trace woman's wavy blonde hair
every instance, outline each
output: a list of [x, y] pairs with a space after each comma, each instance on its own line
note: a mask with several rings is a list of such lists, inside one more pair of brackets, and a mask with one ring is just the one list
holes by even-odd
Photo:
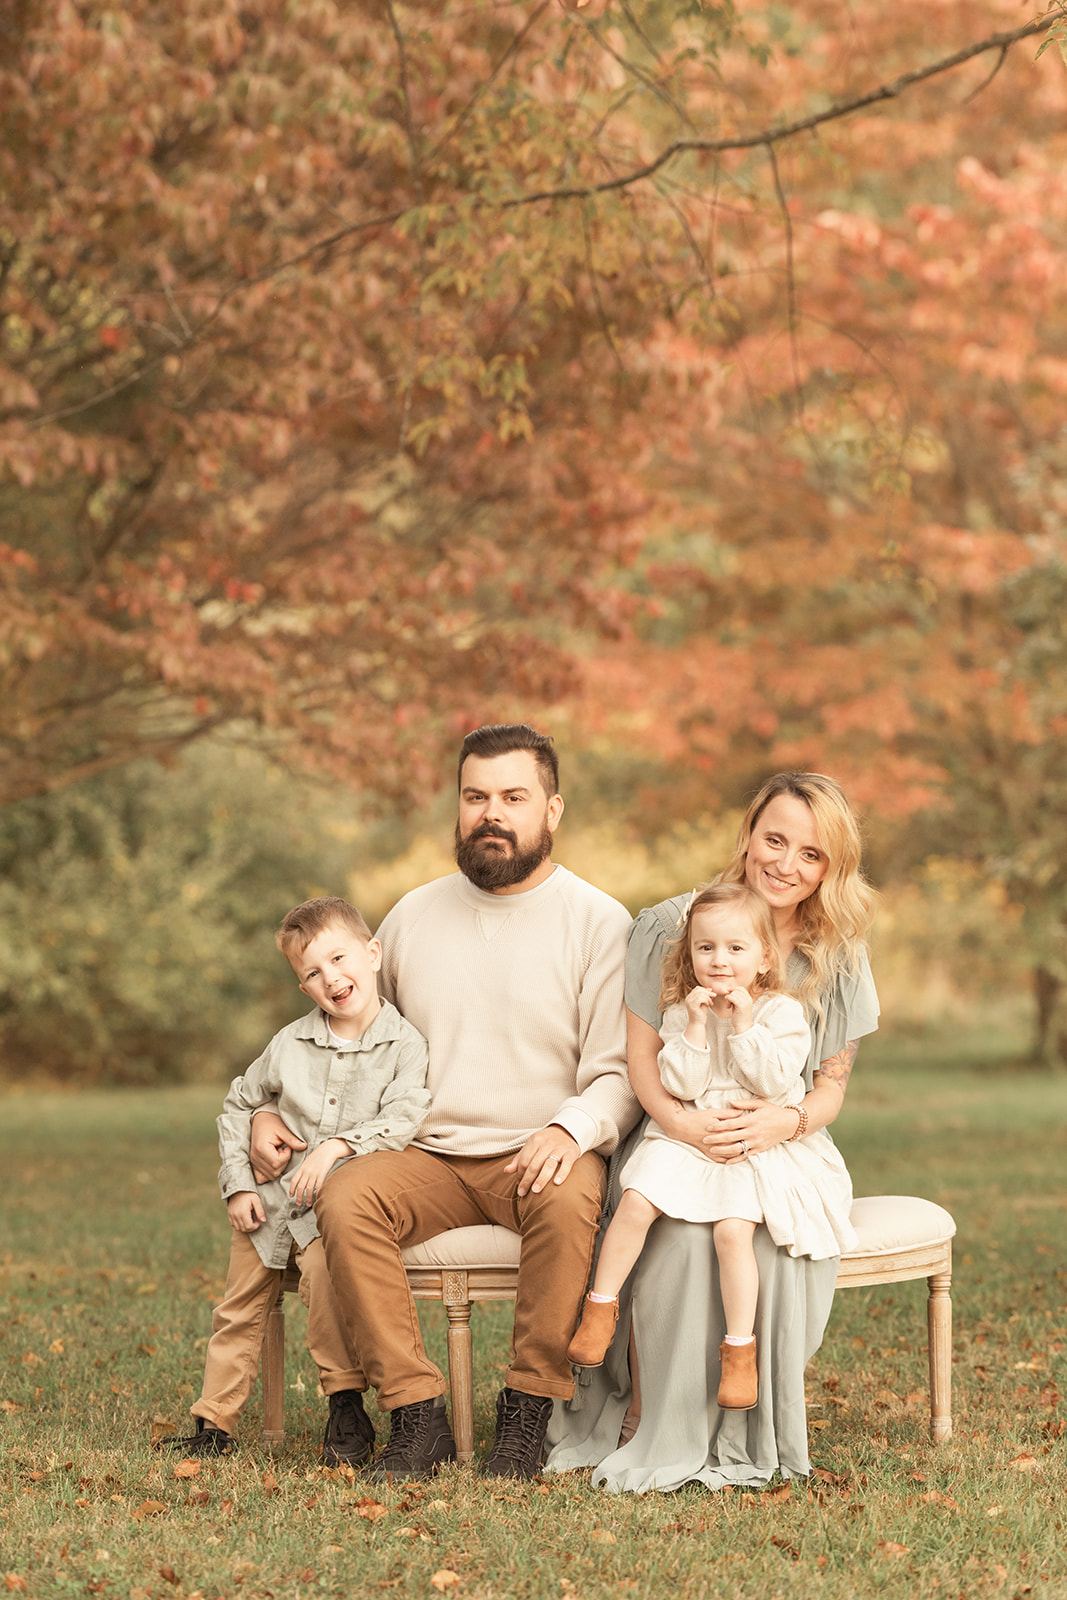
[[786, 990], [783, 961], [777, 943], [772, 912], [767, 902], [745, 882], [716, 882], [694, 890], [680, 924], [678, 936], [668, 944], [664, 960], [660, 1006], [665, 1011], [670, 1005], [683, 1001], [697, 984], [691, 949], [692, 919], [697, 912], [722, 906], [736, 906], [748, 914], [754, 932], [761, 945], [766, 963], [765, 970], [757, 975], [752, 991], [754, 995], [782, 992]]
[[797, 906], [802, 929], [796, 946], [810, 961], [810, 970], [796, 992], [810, 1014], [823, 1015], [823, 999], [838, 971], [855, 972], [874, 914], [876, 895], [861, 874], [862, 841], [857, 819], [840, 785], [832, 778], [811, 772], [787, 772], [772, 777], [759, 790], [743, 818], [733, 858], [716, 882], [746, 882], [747, 855], [752, 833], [769, 802], [782, 795], [802, 800], [811, 812], [828, 864], [826, 874], [814, 892]]

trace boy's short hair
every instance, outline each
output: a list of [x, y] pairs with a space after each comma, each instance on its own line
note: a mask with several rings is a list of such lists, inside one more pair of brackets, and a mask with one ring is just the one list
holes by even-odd
[[289, 911], [278, 928], [275, 938], [276, 946], [289, 960], [303, 952], [314, 938], [330, 926], [336, 925], [346, 928], [367, 944], [373, 937], [360, 911], [346, 900], [339, 897], [323, 896], [306, 901]]

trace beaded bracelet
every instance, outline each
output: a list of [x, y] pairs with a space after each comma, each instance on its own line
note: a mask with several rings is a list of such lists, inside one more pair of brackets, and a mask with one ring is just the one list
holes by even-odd
[[794, 1110], [798, 1115], [798, 1123], [796, 1131], [789, 1138], [786, 1142], [794, 1142], [804, 1136], [807, 1132], [809, 1120], [808, 1114], [803, 1104], [789, 1105], [788, 1109]]

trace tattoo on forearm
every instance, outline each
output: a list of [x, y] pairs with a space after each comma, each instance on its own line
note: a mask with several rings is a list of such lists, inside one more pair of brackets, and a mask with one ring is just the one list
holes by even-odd
[[813, 1072], [813, 1085], [821, 1078], [833, 1083], [842, 1093], [845, 1091], [858, 1050], [858, 1041], [850, 1041], [838, 1053], [820, 1062]]

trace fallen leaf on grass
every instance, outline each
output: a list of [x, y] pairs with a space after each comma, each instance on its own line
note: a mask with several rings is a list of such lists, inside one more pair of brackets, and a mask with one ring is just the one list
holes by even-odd
[[431, 1585], [443, 1593], [448, 1589], [461, 1583], [460, 1575], [450, 1569], [440, 1569], [430, 1577]]
[[176, 1585], [179, 1581], [178, 1576], [173, 1567], [168, 1566], [164, 1566], [158, 1569], [160, 1577], [164, 1579], [168, 1583]]
[[277, 1487], [275, 1475], [271, 1472], [264, 1472], [262, 1475], [262, 1486], [265, 1492], [269, 1496], [277, 1495], [281, 1492]]
[[371, 1521], [379, 1520], [389, 1514], [389, 1508], [370, 1497], [361, 1497], [356, 1503], [354, 1509], [359, 1516]]
[[180, 1479], [190, 1479], [200, 1474], [202, 1462], [197, 1459], [190, 1458], [181, 1460], [175, 1467], [173, 1471], [173, 1477]]
[[920, 1498], [923, 1503], [934, 1504], [940, 1504], [951, 1510], [958, 1511], [960, 1506], [954, 1499], [935, 1490], [930, 1490], [923, 1494]]
[[1034, 1470], [1039, 1464], [1038, 1460], [1029, 1452], [1024, 1452], [1012, 1459], [1008, 1464], [1009, 1469], [1021, 1471]]
[[64, 1342], [62, 1338], [57, 1338], [49, 1344], [49, 1352], [54, 1355], [62, 1355], [64, 1352]]
[[891, 1559], [900, 1559], [909, 1553], [909, 1547], [894, 1541], [880, 1541], [875, 1547], [884, 1557]]
[[616, 1535], [610, 1530], [605, 1528], [594, 1528], [589, 1535], [592, 1542], [608, 1545], [617, 1543]]
[[20, 1575], [13, 1573], [7, 1573], [5, 1576], [5, 1582], [6, 1588], [10, 1591], [18, 1591], [25, 1590], [27, 1586], [27, 1582], [25, 1578]]
[[434, 1510], [448, 1510], [448, 1502], [442, 1499], [434, 1499], [428, 1502], [427, 1509]]
[[819, 1430], [823, 1430], [831, 1426], [830, 1420], [825, 1419], [818, 1419], [810, 1421], [809, 1425], [812, 1429]]
[[21, 1411], [22, 1406], [9, 1399], [5, 1399], [0, 1402], [0, 1411], [11, 1414]]
[[146, 1499], [130, 1513], [133, 1520], [142, 1520], [148, 1517], [163, 1514], [167, 1509], [165, 1504], [155, 1499]]
[[760, 1505], [767, 1505], [777, 1502], [788, 1501], [791, 1497], [791, 1488], [788, 1482], [773, 1489], [765, 1491], [760, 1495]]
[[42, 1365], [42, 1358], [37, 1355], [33, 1352], [26, 1352], [22, 1358], [22, 1364], [31, 1367]]
[[206, 1506], [209, 1502], [210, 1496], [207, 1490], [201, 1490], [189, 1494], [184, 1504], [188, 1506]]

